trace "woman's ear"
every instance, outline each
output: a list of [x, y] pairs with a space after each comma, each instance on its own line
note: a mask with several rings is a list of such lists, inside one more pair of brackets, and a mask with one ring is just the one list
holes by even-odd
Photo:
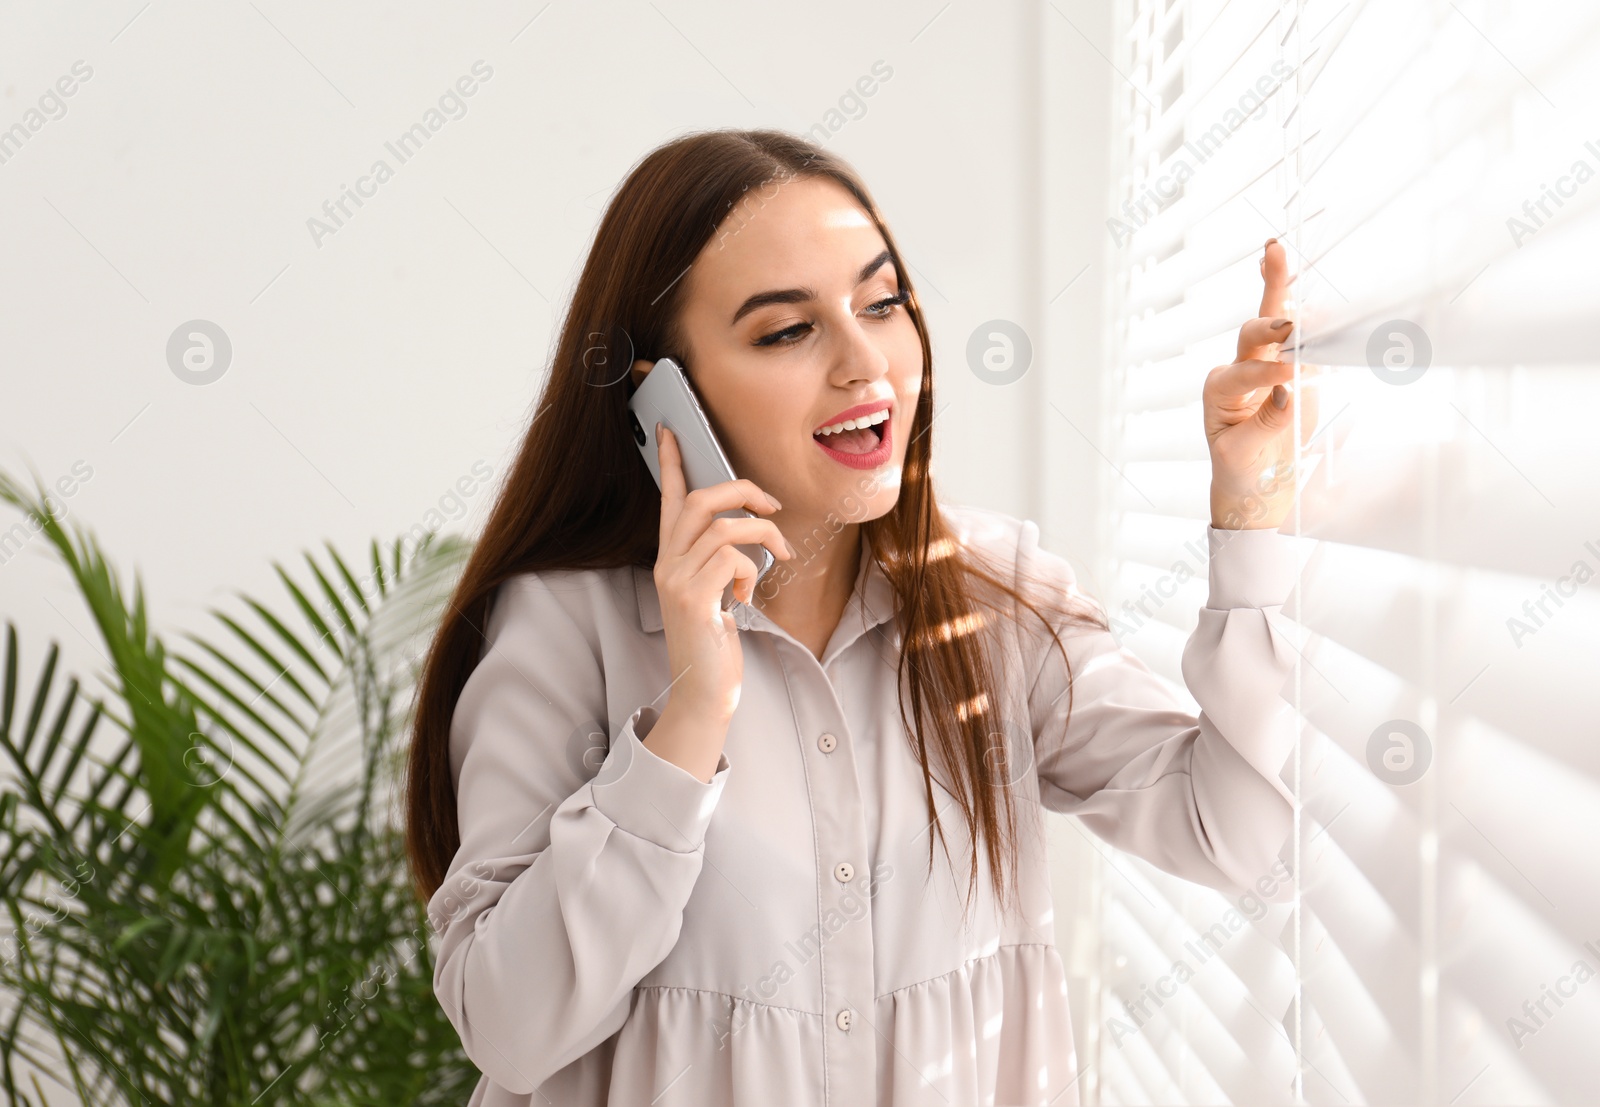
[[630, 375], [633, 387], [637, 388], [654, 364], [651, 360], [639, 359], [634, 362], [630, 370]]

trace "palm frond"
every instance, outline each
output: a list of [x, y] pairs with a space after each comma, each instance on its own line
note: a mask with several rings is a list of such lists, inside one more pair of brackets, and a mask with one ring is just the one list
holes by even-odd
[[11, 927], [0, 982], [16, 1002], [0, 1023], [0, 1084], [12, 1103], [43, 1102], [35, 1074], [16, 1071], [45, 1059], [32, 1035], [42, 1031], [64, 1062], [53, 1071], [85, 1103], [251, 1103], [269, 1092], [277, 1103], [462, 1103], [477, 1079], [432, 994], [427, 919], [413, 892], [400, 829], [393, 821], [396, 747], [409, 718], [416, 663], [470, 546], [462, 539], [370, 545], [372, 572], [364, 585], [331, 544], [323, 556], [306, 555], [307, 580], [274, 566], [288, 598], [283, 609], [240, 595], [243, 613], [214, 612], [222, 636], [184, 635], [190, 649], [173, 655], [151, 627], [138, 578], [125, 590], [91, 535], [62, 527], [34, 496], [0, 473], [0, 497], [31, 514], [70, 572], [96, 623], [112, 664], [104, 703], [61, 675], [53, 644], [30, 683], [23, 677], [17, 630], [8, 624], [0, 707], [0, 875]]

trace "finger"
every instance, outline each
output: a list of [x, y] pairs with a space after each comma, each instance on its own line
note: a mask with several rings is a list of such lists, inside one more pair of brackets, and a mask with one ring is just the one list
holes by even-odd
[[[1241, 438], [1264, 449], [1267, 443], [1280, 437], [1283, 431], [1298, 414], [1297, 394], [1290, 384], [1281, 384], [1273, 387], [1264, 399], [1252, 419], [1246, 421]], [[1284, 406], [1277, 406], [1281, 397]]]
[[721, 482], [687, 494], [667, 546], [663, 547], [677, 554], [683, 553], [710, 524], [713, 517], [726, 510], [742, 508], [754, 512], [769, 513], [780, 508], [779, 503], [747, 478]]
[[1253, 415], [1228, 428], [1226, 432], [1230, 451], [1237, 457], [1255, 456], [1281, 437], [1284, 428], [1295, 415], [1297, 405], [1294, 391], [1286, 391], [1284, 407], [1278, 408], [1274, 403], [1275, 387], [1263, 400]]
[[778, 527], [770, 521], [757, 518], [737, 518], [719, 517], [712, 520], [704, 532], [695, 540], [681, 559], [690, 572], [698, 572], [723, 546], [760, 544], [771, 551], [776, 558], [787, 561], [791, 556], [789, 546]]
[[1290, 362], [1267, 360], [1245, 360], [1232, 363], [1218, 371], [1207, 383], [1207, 391], [1217, 398], [1226, 397], [1234, 398], [1246, 396], [1259, 389], [1291, 381], [1294, 375], [1294, 365]]
[[1260, 267], [1264, 283], [1264, 289], [1258, 315], [1269, 319], [1287, 316], [1286, 308], [1289, 279], [1285, 246], [1275, 238], [1267, 239]]
[[[720, 606], [721, 593], [731, 581], [734, 585], [734, 597], [746, 603], [751, 603], [758, 570], [753, 561], [733, 546], [723, 546], [700, 571], [690, 578], [699, 592], [715, 595]], [[741, 582], [748, 582], [744, 588], [740, 587]]]
[[1259, 317], [1248, 320], [1240, 327], [1235, 360], [1270, 359], [1277, 353], [1272, 347], [1284, 343], [1295, 331], [1294, 320], [1280, 317]]
[[665, 550], [683, 509], [686, 496], [686, 483], [681, 464], [681, 458], [675, 434], [663, 423], [657, 423], [658, 445], [658, 461], [661, 479], [662, 509], [660, 533], [658, 537], [658, 550]]

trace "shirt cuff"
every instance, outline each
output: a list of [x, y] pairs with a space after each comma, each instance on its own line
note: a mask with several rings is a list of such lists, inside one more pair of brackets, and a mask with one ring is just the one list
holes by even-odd
[[658, 756], [642, 744], [640, 733], [647, 736], [659, 717], [658, 709], [647, 706], [636, 709], [623, 725], [591, 785], [594, 806], [620, 829], [674, 852], [691, 853], [701, 848], [713, 813], [725, 785], [729, 764], [724, 751], [710, 782], [704, 782], [676, 764]]
[[1297, 582], [1300, 566], [1290, 537], [1273, 528], [1224, 529], [1207, 525], [1208, 546], [1209, 598], [1206, 607], [1218, 610], [1243, 607], [1257, 608], [1282, 605]]

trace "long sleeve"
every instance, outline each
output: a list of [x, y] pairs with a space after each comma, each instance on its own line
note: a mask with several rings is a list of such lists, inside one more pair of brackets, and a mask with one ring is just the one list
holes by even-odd
[[632, 990], [674, 948], [683, 922], [683, 910], [702, 869], [704, 838], [730, 768], [725, 755], [709, 784], [653, 753], [640, 743], [660, 716], [655, 708], [641, 705], [623, 723], [595, 772], [589, 733], [606, 730], [605, 674], [586, 633], [562, 602], [582, 592], [528, 576], [512, 579], [499, 591], [487, 629], [488, 646], [460, 696], [451, 724], [451, 762], [458, 800], [460, 846], [427, 912], [441, 939], [434, 977], [435, 993], [473, 1062], [495, 1083], [524, 1095], [618, 1030], [628, 1015]]
[[[1293, 895], [1277, 855], [1292, 831], [1293, 797], [1278, 776], [1298, 734], [1294, 713], [1279, 691], [1294, 662], [1294, 649], [1271, 625], [1294, 585], [1299, 565], [1288, 537], [1273, 530], [1220, 530], [1207, 526], [1209, 595], [1182, 655], [1181, 673], [1201, 712], [1189, 713], [1164, 681], [1104, 629], [1072, 626], [1061, 637], [1071, 662], [1070, 682], [1059, 651], [1049, 642], [1029, 699], [1041, 800], [1050, 809], [1076, 815], [1102, 839], [1177, 876], [1231, 893], [1249, 889], [1275, 903]], [[1037, 548], [1037, 527], [1029, 522], [1020, 541], [1019, 571], [1031, 570], [1058, 592], [1077, 594], [1072, 568], [1063, 558]]]

